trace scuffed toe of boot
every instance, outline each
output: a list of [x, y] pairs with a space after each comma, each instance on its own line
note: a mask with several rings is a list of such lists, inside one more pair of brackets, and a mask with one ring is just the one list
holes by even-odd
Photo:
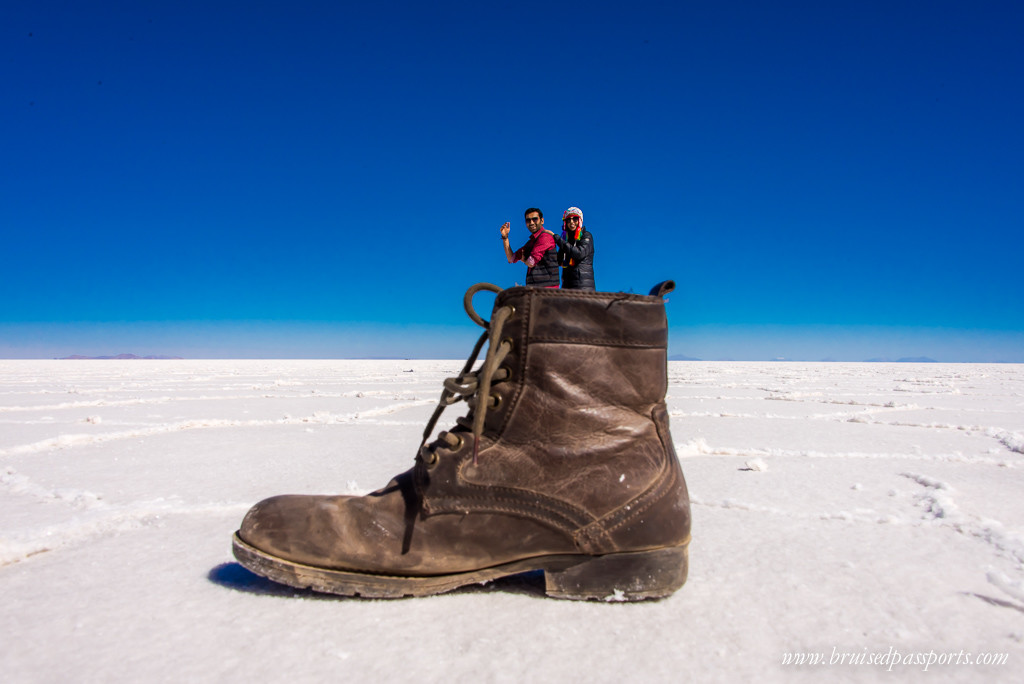
[[[363, 497], [340, 495], [281, 495], [262, 500], [247, 512], [236, 535], [236, 557], [239, 544], [270, 559], [312, 567], [373, 573], [395, 569], [401, 559], [411, 563], [416, 559], [410, 554], [403, 554], [405, 538], [412, 510], [406, 505], [406, 498], [396, 480], [387, 487]], [[249, 559], [238, 558], [246, 565]]]
[[345, 524], [344, 507], [355, 498], [344, 496], [281, 495], [260, 501], [248, 511], [233, 539], [233, 554], [244, 567], [257, 574], [283, 584], [302, 589], [307, 588], [348, 595], [364, 593], [361, 586], [337, 579], [352, 576], [346, 568], [360, 568], [360, 550], [365, 547], [358, 534], [351, 534], [352, 526]]
[[309, 560], [308, 538], [310, 511], [320, 504], [316, 499], [328, 498], [293, 495], [280, 495], [260, 501], [247, 512], [237, 533], [238, 538], [246, 544], [267, 554], [292, 561], [303, 562]]

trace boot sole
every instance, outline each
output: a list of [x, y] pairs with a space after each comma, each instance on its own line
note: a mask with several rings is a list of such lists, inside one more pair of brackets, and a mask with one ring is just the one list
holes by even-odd
[[482, 584], [498, 578], [539, 570], [544, 572], [546, 594], [551, 597], [578, 600], [635, 601], [667, 597], [684, 585], [688, 571], [688, 545], [647, 551], [609, 554], [599, 556], [560, 555], [526, 559], [502, 565], [469, 572], [430, 576], [391, 576], [330, 569], [304, 565], [269, 555], [245, 543], [236, 533], [233, 538], [233, 555], [244, 567], [261, 576], [292, 587], [346, 596], [359, 596], [367, 598], [396, 598], [434, 595], [472, 584]]

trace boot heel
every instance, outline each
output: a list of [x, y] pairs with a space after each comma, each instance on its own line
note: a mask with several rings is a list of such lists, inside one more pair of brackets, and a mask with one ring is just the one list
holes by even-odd
[[578, 600], [595, 599], [611, 601], [634, 601], [668, 596], [684, 585], [688, 571], [688, 546], [675, 547], [642, 552], [620, 553], [598, 556], [563, 569], [545, 569], [546, 594], [553, 597]]

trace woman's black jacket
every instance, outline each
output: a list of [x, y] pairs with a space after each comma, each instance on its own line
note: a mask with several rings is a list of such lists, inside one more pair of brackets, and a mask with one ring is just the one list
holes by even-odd
[[555, 241], [558, 246], [557, 260], [562, 269], [562, 288], [569, 289], [596, 290], [593, 265], [594, 247], [592, 235], [584, 227], [578, 241], [564, 239], [558, 234], [553, 235]]

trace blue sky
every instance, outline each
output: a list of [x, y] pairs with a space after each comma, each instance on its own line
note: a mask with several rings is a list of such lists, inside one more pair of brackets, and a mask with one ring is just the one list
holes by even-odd
[[581, 206], [595, 242], [598, 289], [642, 292], [672, 277], [670, 353], [702, 358], [840, 360], [926, 356], [943, 361], [1024, 361], [1024, 237], [1024, 4], [1016, 2], [490, 2], [39, 2], [0, 9], [0, 226], [0, 358], [130, 353], [206, 357], [466, 357], [478, 332], [462, 311], [461, 295], [473, 282], [522, 283], [526, 267], [506, 264], [497, 227], [511, 220], [513, 245], [526, 241], [522, 210], [539, 205], [554, 230], [566, 206]]

